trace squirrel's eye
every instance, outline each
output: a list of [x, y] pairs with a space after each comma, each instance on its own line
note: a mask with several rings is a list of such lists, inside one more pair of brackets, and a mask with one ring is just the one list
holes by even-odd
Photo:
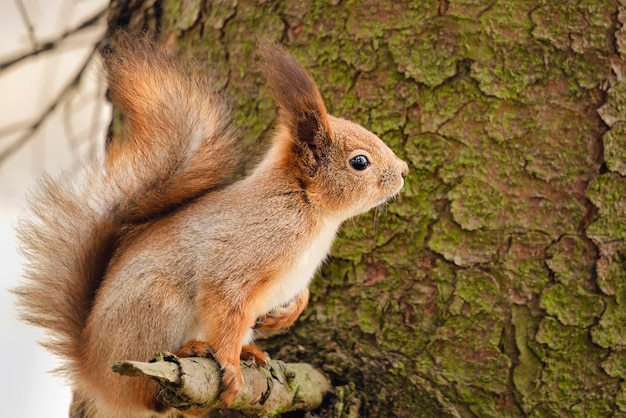
[[365, 170], [369, 165], [370, 164], [368, 158], [363, 155], [358, 155], [356, 156], [350, 160], [350, 165], [353, 169], [361, 171], [361, 170]]

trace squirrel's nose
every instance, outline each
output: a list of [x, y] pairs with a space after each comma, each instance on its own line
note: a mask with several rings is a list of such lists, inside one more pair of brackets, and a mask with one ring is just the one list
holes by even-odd
[[402, 161], [401, 175], [404, 180], [407, 177], [409, 169], [408, 165], [406, 162]]

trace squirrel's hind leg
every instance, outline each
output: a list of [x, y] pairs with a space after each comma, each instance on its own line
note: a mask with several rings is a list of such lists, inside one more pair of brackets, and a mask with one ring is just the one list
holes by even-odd
[[276, 308], [259, 318], [257, 320], [254, 328], [261, 331], [265, 330], [270, 331], [274, 331], [291, 326], [297, 319], [307, 305], [309, 298], [309, 292], [308, 288], [306, 288], [286, 305]]
[[[215, 312], [215, 309], [206, 309], [202, 311], [212, 313], [203, 317], [206, 329], [205, 341], [191, 340], [175, 353], [182, 357], [200, 356], [211, 357], [218, 363], [221, 369], [221, 385], [219, 397], [223, 408], [227, 408], [239, 392], [244, 382], [240, 367], [240, 360], [243, 344], [249, 342], [248, 337], [251, 332], [251, 327], [254, 323], [254, 319], [251, 314], [251, 310], [238, 306], [231, 309], [224, 309], [220, 312]], [[215, 293], [210, 293], [211, 298], [206, 298], [206, 304], [211, 307], [220, 306], [215, 300]]]
[[262, 351], [257, 347], [253, 345], [244, 345], [241, 352], [240, 359], [246, 361], [252, 361], [258, 366], [264, 367], [268, 367], [269, 363], [269, 358], [268, 354]]

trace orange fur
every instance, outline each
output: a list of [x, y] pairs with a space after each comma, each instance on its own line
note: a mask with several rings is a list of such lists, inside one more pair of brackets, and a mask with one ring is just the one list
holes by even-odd
[[297, 319], [308, 303], [309, 297], [309, 291], [306, 287], [297, 297], [288, 304], [276, 308], [269, 312], [261, 318], [258, 318], [254, 328], [262, 330], [274, 331], [291, 326]]
[[[156, 351], [171, 351], [183, 356], [213, 356], [222, 368], [221, 402], [229, 406], [243, 384], [239, 359], [252, 359], [263, 365], [268, 357], [249, 342], [254, 328], [275, 330], [292, 325], [308, 303], [308, 283], [327, 254], [339, 226], [350, 217], [366, 211], [398, 193], [409, 168], [379, 138], [359, 125], [328, 114], [312, 78], [283, 47], [267, 42], [262, 43], [263, 72], [279, 109], [278, 126], [269, 151], [248, 178], [232, 183], [232, 173], [240, 163], [230, 110], [211, 80], [195, 63], [142, 36], [121, 34], [115, 48], [104, 57], [113, 101], [126, 120], [125, 134], [110, 145], [106, 159], [87, 165], [81, 178], [67, 174], [55, 181], [45, 180], [30, 202], [30, 210], [18, 229], [27, 264], [25, 282], [17, 290], [22, 318], [49, 331], [47, 346], [66, 361], [62, 368], [79, 399], [96, 417], [164, 416], [169, 411], [156, 400], [157, 385], [149, 380], [123, 378], [110, 371], [116, 360], [148, 360]], [[355, 156], [366, 158], [369, 164], [359, 167], [354, 165]]]
[[266, 353], [262, 351], [257, 347], [253, 345], [244, 345], [242, 348], [240, 358], [245, 361], [253, 361], [256, 365], [264, 367], [268, 367], [269, 361], [269, 357]]

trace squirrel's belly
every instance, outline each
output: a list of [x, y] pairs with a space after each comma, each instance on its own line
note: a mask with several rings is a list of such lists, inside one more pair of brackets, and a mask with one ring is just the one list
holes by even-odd
[[308, 244], [304, 250], [295, 256], [295, 261], [290, 268], [283, 272], [267, 290], [264, 296], [264, 300], [259, 304], [261, 308], [257, 315], [261, 315], [266, 313], [275, 308], [288, 303], [307, 287], [320, 265], [326, 258], [328, 254], [340, 223], [335, 224], [326, 224], [312, 241]]

